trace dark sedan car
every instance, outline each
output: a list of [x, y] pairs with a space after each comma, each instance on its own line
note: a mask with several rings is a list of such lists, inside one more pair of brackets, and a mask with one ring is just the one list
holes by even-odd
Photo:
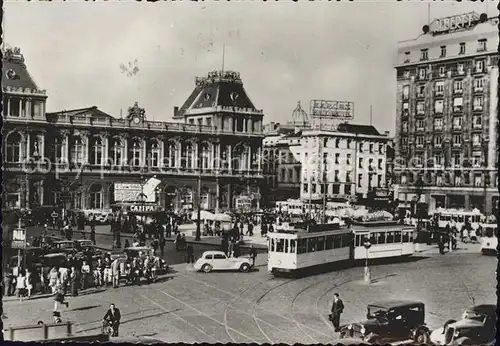
[[425, 308], [424, 303], [416, 301], [394, 300], [392, 301], [385, 301], [369, 304], [367, 308], [367, 319], [363, 321], [350, 324], [342, 327], [340, 332], [342, 338], [358, 338], [369, 343], [382, 344], [411, 340], [415, 343], [422, 344], [429, 342], [429, 331], [425, 324]]

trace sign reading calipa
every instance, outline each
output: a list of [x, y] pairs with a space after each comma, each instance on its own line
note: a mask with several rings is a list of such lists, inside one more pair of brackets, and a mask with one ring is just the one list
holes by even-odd
[[325, 117], [339, 119], [344, 119], [348, 120], [353, 119], [354, 106], [354, 102], [344, 101], [339, 101], [317, 100], [310, 100], [310, 115], [313, 117]]
[[479, 21], [479, 15], [473, 11], [469, 13], [463, 14], [437, 19], [430, 23], [430, 31], [433, 35], [445, 33], [449, 33], [462, 30], [469, 29], [473, 28]]

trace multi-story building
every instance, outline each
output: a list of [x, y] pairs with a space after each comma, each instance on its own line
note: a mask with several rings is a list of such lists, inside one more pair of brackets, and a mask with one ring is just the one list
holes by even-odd
[[325, 198], [329, 201], [341, 201], [354, 200], [361, 201], [367, 197], [368, 192], [376, 188], [386, 188], [386, 147], [389, 139], [388, 132], [382, 135], [372, 126], [358, 125], [343, 123], [337, 126], [336, 130], [303, 130], [300, 146], [290, 147], [296, 159], [301, 162], [301, 183], [300, 196], [303, 201], [319, 202]]
[[19, 49], [8, 49], [4, 52], [2, 89], [3, 93], [3, 148], [4, 208], [33, 208], [49, 205], [57, 205], [77, 209], [97, 209], [108, 208], [115, 203], [115, 183], [144, 184], [145, 180], [154, 176], [161, 181], [156, 190], [156, 201], [159, 206], [169, 209], [195, 208], [199, 179], [201, 187], [201, 207], [207, 209], [232, 209], [240, 198], [251, 199], [254, 207], [259, 208], [261, 182], [263, 178], [260, 159], [262, 146], [262, 111], [255, 108], [244, 89], [239, 74], [234, 72], [212, 72], [205, 78], [196, 78], [196, 87], [182, 107], [174, 109], [174, 118], [183, 119], [182, 123], [151, 121], [147, 119], [145, 110], [136, 103], [125, 118], [116, 118], [93, 107], [47, 113], [45, 109], [46, 93], [40, 90], [29, 74]]
[[263, 202], [267, 206], [272, 206], [274, 202], [289, 199], [300, 199], [301, 163], [293, 155], [291, 148], [300, 146], [302, 130], [310, 127], [310, 125], [307, 113], [303, 110], [299, 102], [292, 113], [292, 120], [284, 124], [272, 123], [265, 125], [265, 131], [266, 136], [263, 141], [263, 154], [262, 161], [264, 178], [266, 183], [263, 187]]
[[396, 68], [397, 76], [396, 130], [395, 144], [396, 154], [395, 170], [399, 193], [397, 198], [402, 201], [420, 200], [428, 203], [430, 211], [438, 207], [476, 209], [490, 213], [498, 202], [497, 177], [497, 156], [496, 145], [498, 90], [498, 18], [488, 18], [486, 14], [469, 13], [446, 18], [437, 19], [423, 27], [423, 33], [415, 39], [399, 43]]

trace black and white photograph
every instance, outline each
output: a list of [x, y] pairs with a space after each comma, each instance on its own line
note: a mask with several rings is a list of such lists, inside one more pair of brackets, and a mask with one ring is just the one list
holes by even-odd
[[496, 344], [499, 186], [498, 179], [499, 10], [497, 1], [157, 1], [34, 1], [4, 0], [2, 16], [2, 308], [3, 340], [23, 342], [265, 344], [367, 344], [459, 346]]

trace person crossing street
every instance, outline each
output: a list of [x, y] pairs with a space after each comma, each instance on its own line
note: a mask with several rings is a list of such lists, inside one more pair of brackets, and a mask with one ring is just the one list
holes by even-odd
[[344, 305], [342, 301], [339, 297], [339, 293], [334, 293], [334, 299], [331, 310], [331, 321], [335, 329], [335, 333], [340, 331], [340, 317], [343, 312], [344, 308]]

